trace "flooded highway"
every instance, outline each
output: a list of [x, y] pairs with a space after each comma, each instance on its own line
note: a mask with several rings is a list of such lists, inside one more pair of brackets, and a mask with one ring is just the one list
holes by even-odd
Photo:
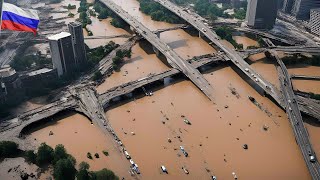
[[[209, 101], [196, 86], [189, 81], [181, 79], [171, 83], [167, 83], [164, 87], [154, 87], [153, 95], [130, 100], [107, 109], [106, 115], [115, 131], [134, 160], [139, 166], [141, 173], [138, 179], [208, 179], [214, 175], [219, 179], [233, 179], [232, 172], [242, 179], [288, 179], [292, 180], [311, 179], [298, 146], [297, 145], [290, 125], [286, 113], [267, 98], [261, 95], [254, 89], [231, 68], [226, 65], [220, 65], [204, 72], [205, 79], [213, 86], [213, 102]], [[92, 171], [107, 168], [115, 172], [120, 178], [133, 179], [128, 172], [128, 161], [116, 145], [111, 135], [107, 135], [91, 124], [88, 118], [82, 115], [74, 113], [64, 113], [60, 116], [54, 117], [54, 121], [34, 128], [29, 132], [28, 140], [37, 145], [44, 142], [53, 147], [59, 144], [63, 144], [69, 153], [75, 157], [78, 163], [85, 161], [89, 163]], [[111, 74], [103, 83], [96, 87], [97, 92], [101, 94], [116, 86], [154, 74], [166, 71], [170, 68], [152, 52], [151, 44], [141, 41], [132, 47], [132, 57], [125, 59], [124, 63], [120, 70]], [[165, 42], [184, 59], [189, 59], [196, 56], [218, 52], [204, 40], [186, 30], [180, 29], [161, 33], [160, 38]], [[113, 0], [130, 14], [152, 30], [174, 27], [177, 25], [154, 21], [148, 16], [139, 11], [139, 2], [135, 0]], [[257, 54], [249, 58], [250, 65], [267, 80], [279, 88], [279, 82], [275, 64], [266, 58], [264, 54]], [[110, 24], [111, 18], [100, 20], [91, 16], [92, 24], [86, 27], [92, 31], [94, 36], [104, 36], [130, 34], [126, 30], [114, 27]], [[320, 93], [318, 81], [293, 80], [294, 87], [302, 91]], [[309, 67], [289, 67], [289, 72], [301, 75], [320, 75], [319, 67], [307, 66]], [[84, 41], [91, 49], [107, 43], [112, 40], [119, 44], [123, 44], [127, 39], [122, 37], [113, 39], [97, 39]], [[243, 45], [245, 49], [250, 46], [260, 47], [258, 42], [245, 36], [233, 36], [236, 42]], [[314, 143], [320, 132], [317, 126], [306, 124]], [[79, 1], [67, 0], [52, 7], [58, 7], [62, 5], [73, 4], [79, 6]], [[26, 102], [22, 109], [31, 109], [41, 105]], [[87, 159], [88, 151], [92, 154], [98, 152], [101, 158]], [[52, 13], [54, 18], [66, 17], [66, 13]], [[163, 164], [167, 168], [168, 174], [162, 173], [160, 168]], [[70, 22], [76, 19], [77, 15], [73, 18], [67, 18], [60, 21]], [[187, 151], [188, 157], [183, 154], [180, 145]], [[315, 149], [320, 155], [320, 145], [316, 144]], [[105, 157], [101, 151], [108, 151], [110, 155]], [[86, 30], [83, 35], [88, 36]], [[17, 113], [24, 111], [17, 109]]]
[[[165, 177], [169, 179], [208, 179], [212, 174], [224, 179], [231, 179], [231, 172], [236, 172], [239, 178], [250, 179], [275, 179], [282, 177], [293, 179], [310, 179], [309, 175], [297, 146], [285, 113], [269, 100], [259, 95], [229, 67], [215, 69], [210, 73], [206, 74], [206, 78], [213, 84], [216, 106], [211, 103], [189, 81], [182, 81], [155, 92], [153, 96], [136, 100], [108, 111], [107, 115], [110, 119], [111, 123], [117, 132], [141, 170], [143, 179], [161, 179]], [[249, 95], [254, 97], [268, 113], [264, 112], [248, 99]], [[170, 175], [160, 174], [160, 165], [165, 165]], [[184, 146], [190, 157], [184, 157], [178, 146]], [[184, 174], [182, 167], [188, 168], [190, 175]], [[186, 124], [183, 117], [187, 118], [191, 122], [191, 126]], [[237, 95], [233, 95], [231, 91], [234, 87]], [[248, 145], [248, 150], [242, 149], [244, 144]], [[269, 130], [262, 130], [265, 125]], [[167, 142], [169, 137], [171, 143]]]

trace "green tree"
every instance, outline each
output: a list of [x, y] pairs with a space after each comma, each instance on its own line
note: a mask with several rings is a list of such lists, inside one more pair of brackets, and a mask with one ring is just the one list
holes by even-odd
[[90, 166], [89, 164], [85, 162], [81, 162], [79, 165], [79, 169], [77, 175], [77, 180], [89, 180], [91, 179], [89, 170]]
[[38, 149], [37, 157], [36, 159], [37, 163], [41, 165], [44, 164], [51, 163], [53, 159], [54, 155], [54, 150], [49, 146], [45, 143], [42, 143]]
[[117, 180], [119, 179], [113, 172], [109, 170], [104, 168], [105, 169], [103, 169], [99, 171], [94, 172], [92, 179], [95, 180]]
[[54, 166], [54, 169], [53, 176], [55, 180], [74, 180], [76, 176], [76, 172], [77, 172], [74, 166], [75, 166], [75, 162], [72, 159], [68, 158], [66, 159], [62, 159], [58, 160]]
[[96, 81], [100, 80], [103, 76], [101, 72], [99, 71], [98, 71], [94, 73], [93, 80]]
[[14, 143], [16, 142], [8, 141], [1, 141], [0, 144], [0, 158], [10, 157], [15, 155], [19, 152], [18, 148], [18, 144]]
[[25, 152], [25, 158], [27, 162], [35, 164], [36, 162], [37, 155], [33, 152], [35, 151], [29, 150]]
[[56, 145], [54, 152], [54, 161], [53, 161], [54, 163], [61, 159], [65, 159], [68, 158], [69, 154], [68, 156], [67, 152], [62, 144], [57, 144], [59, 145]]

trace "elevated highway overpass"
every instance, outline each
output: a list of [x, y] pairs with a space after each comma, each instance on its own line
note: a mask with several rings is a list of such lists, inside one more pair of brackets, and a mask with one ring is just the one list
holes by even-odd
[[210, 100], [213, 100], [213, 94], [212, 96], [213, 91], [212, 87], [209, 83], [198, 70], [193, 67], [186, 61], [182, 58], [165, 43], [159, 39], [156, 35], [141, 23], [134, 18], [125, 11], [119, 6], [115, 4], [112, 0], [99, 0], [104, 4], [111, 10], [124, 20], [127, 23], [139, 34], [152, 44], [156, 51], [160, 51], [167, 59], [170, 65], [174, 68], [178, 69], [196, 85]]
[[195, 28], [202, 34], [206, 37], [222, 51], [225, 53], [226, 58], [230, 60], [245, 74], [262, 89], [274, 99], [282, 106], [282, 98], [280, 94], [273, 85], [264, 79], [260, 74], [256, 73], [244, 59], [234, 50], [229, 48], [225, 45], [223, 43], [216, 33], [212, 31], [209, 27], [202, 22], [201, 18], [197, 18], [193, 15], [186, 12], [181, 8], [173, 3], [167, 0], [153, 0], [159, 3], [183, 19]]

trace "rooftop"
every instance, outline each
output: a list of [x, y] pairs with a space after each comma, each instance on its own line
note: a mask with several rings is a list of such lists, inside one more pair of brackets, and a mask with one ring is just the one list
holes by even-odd
[[71, 36], [71, 34], [67, 32], [61, 32], [61, 33], [48, 37], [49, 40], [53, 40], [57, 41], [58, 40], [66, 37]]
[[77, 27], [78, 26], [82, 26], [82, 24], [81, 23], [76, 21], [77, 22], [70, 22], [69, 25]]
[[311, 9], [311, 11], [315, 11], [320, 12], [320, 8], [315, 8], [317, 9]]

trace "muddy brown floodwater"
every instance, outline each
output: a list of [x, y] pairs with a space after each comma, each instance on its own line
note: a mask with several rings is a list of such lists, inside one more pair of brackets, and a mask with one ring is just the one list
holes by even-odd
[[133, 80], [137, 80], [141, 78], [145, 77], [152, 73], [159, 73], [165, 71], [169, 69], [159, 58], [157, 58], [156, 54], [148, 54], [141, 48], [139, 44], [136, 44], [132, 49], [132, 57], [129, 59], [125, 60], [125, 64], [122, 66], [119, 72], [115, 72], [109, 77], [105, 80], [105, 82], [97, 87], [97, 92], [102, 93], [111, 88]]
[[[110, 24], [111, 20], [111, 18], [100, 20], [99, 19], [95, 17], [91, 17], [92, 23], [91, 25], [87, 25], [87, 28], [92, 31], [94, 37], [95, 36], [109, 36], [122, 35], [126, 34], [128, 35], [130, 34], [126, 31], [120, 28], [117, 28], [113, 26]], [[124, 44], [124, 42], [128, 39], [126, 38], [119, 38], [105, 39], [101, 38], [103, 39], [98, 39], [88, 40], [90, 39], [85, 40], [86, 44], [91, 48], [94, 48], [99, 46], [104, 45], [111, 41], [113, 41], [118, 44]], [[85, 33], [85, 37], [88, 37], [86, 30]]]
[[312, 76], [320, 76], [320, 67], [316, 66], [301, 65], [297, 65], [295, 66], [289, 66], [287, 67], [289, 72], [289, 74], [301, 75]]
[[247, 49], [248, 46], [254, 46], [259, 47], [259, 43], [256, 41], [252, 39], [245, 36], [233, 36], [233, 39], [239, 44], [243, 44], [243, 48], [246, 49]]
[[254, 69], [260, 74], [268, 81], [274, 85], [279, 89], [280, 88], [280, 84], [278, 76], [278, 73], [276, 68], [275, 63], [265, 57], [264, 53], [260, 53], [260, 54], [253, 55], [249, 57], [249, 60], [252, 62], [251, 67]]
[[165, 42], [184, 59], [191, 59], [192, 57], [207, 54], [211, 54], [216, 52], [216, 50], [206, 42], [202, 39], [197, 36], [192, 36], [185, 31], [181, 29], [178, 30], [170, 31], [169, 31], [162, 33], [161, 32], [160, 38]]
[[310, 80], [294, 80], [292, 81], [294, 89], [297, 90], [305, 92], [311, 92], [316, 94], [320, 94], [320, 81]]
[[140, 6], [138, 1], [136, 0], [113, 0], [116, 4], [120, 6], [125, 10], [132, 16], [140, 22], [145, 26], [147, 27], [152, 31], [154, 31], [158, 29], [161, 29], [175, 27], [175, 25], [174, 24], [170, 24], [165, 22], [153, 21], [150, 16], [148, 16], [142, 13], [139, 9]]
[[[289, 123], [284, 112], [269, 100], [261, 96], [245, 82], [229, 67], [215, 69], [212, 73], [204, 75], [214, 87], [215, 105], [211, 102], [189, 81], [183, 81], [157, 91], [150, 97], [144, 97], [108, 111], [107, 114], [113, 127], [123, 141], [134, 160], [139, 166], [142, 173], [142, 179], [209, 179], [214, 174], [220, 179], [232, 179], [231, 173], [235, 171], [240, 179], [311, 179], [295, 140]], [[249, 95], [255, 97], [262, 107], [268, 111], [270, 116], [261, 110], [248, 99]], [[189, 153], [189, 157], [184, 157], [178, 146], [184, 146], [185, 150]], [[162, 174], [160, 168], [163, 164], [168, 170], [169, 174]], [[190, 121], [191, 125], [184, 124], [182, 114]], [[230, 92], [233, 87], [240, 97], [238, 98]], [[186, 167], [191, 174], [187, 175], [183, 172], [182, 167]], [[248, 150], [243, 149], [243, 144], [248, 144]], [[268, 127], [267, 131], [263, 130], [264, 124]], [[169, 137], [172, 142], [168, 142]]]
[[[90, 169], [95, 171], [105, 168], [111, 169], [113, 171], [120, 177], [124, 177], [128, 178], [129, 172], [128, 174], [129, 165], [127, 161], [124, 156], [120, 153], [120, 149], [117, 148], [114, 141], [110, 135], [106, 135], [99, 129], [93, 125], [91, 125], [89, 120], [85, 117], [79, 114], [68, 114], [67, 116], [60, 120], [53, 123], [48, 123], [34, 130], [28, 137], [30, 141], [34, 141], [34, 143], [39, 145], [40, 143], [45, 142], [50, 146], [54, 147], [58, 144], [63, 144], [68, 152], [76, 158], [78, 164], [83, 161], [90, 163]], [[87, 159], [87, 152], [90, 152], [93, 157], [96, 152], [101, 156], [98, 159], [94, 157], [93, 160]], [[105, 150], [109, 152], [109, 156], [106, 156], [101, 152]], [[49, 136], [49, 131], [53, 131], [53, 135]]]

